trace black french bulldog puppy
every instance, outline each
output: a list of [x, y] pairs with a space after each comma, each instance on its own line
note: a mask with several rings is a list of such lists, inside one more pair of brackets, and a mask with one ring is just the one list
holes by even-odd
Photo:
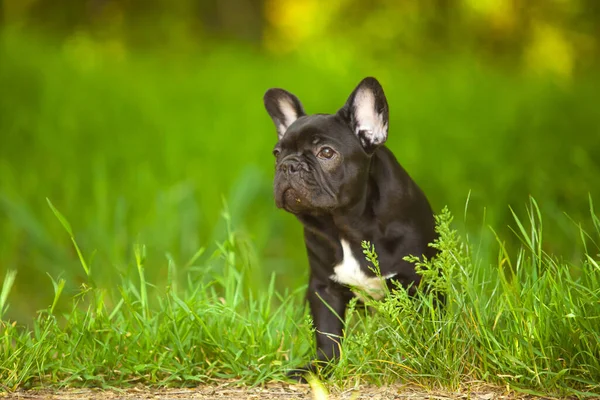
[[[392, 288], [392, 279], [412, 289], [421, 281], [412, 264], [402, 259], [408, 255], [433, 257], [435, 250], [427, 245], [436, 238], [432, 209], [423, 193], [384, 145], [388, 135], [388, 104], [382, 88], [376, 79], [369, 77], [363, 80], [351, 94], [346, 103], [336, 114], [321, 114], [307, 115], [297, 97], [283, 89], [269, 88], [264, 97], [265, 108], [275, 123], [279, 140], [273, 151], [276, 158], [276, 170], [274, 182], [274, 194], [277, 206], [295, 215], [304, 227], [304, 236], [310, 267], [310, 277], [307, 296], [316, 331], [317, 358], [305, 367], [290, 372], [289, 376], [298, 379], [339, 356], [345, 310], [348, 302], [355, 294], [352, 289], [360, 289], [358, 296], [366, 294], [376, 299], [383, 297], [385, 284]], [[376, 276], [363, 256], [361, 243], [365, 239], [374, 244], [379, 258], [381, 276]]]

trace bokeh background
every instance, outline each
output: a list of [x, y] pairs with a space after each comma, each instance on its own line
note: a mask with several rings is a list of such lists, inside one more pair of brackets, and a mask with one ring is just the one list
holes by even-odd
[[[227, 234], [222, 212], [227, 206], [233, 228], [256, 266], [249, 285], [260, 293], [275, 272], [280, 290], [305, 284], [307, 271], [300, 225], [291, 216], [275, 208], [271, 190], [276, 132], [262, 105], [262, 94], [270, 87], [283, 87], [299, 96], [308, 112], [336, 112], [362, 77], [375, 75], [384, 86], [391, 109], [389, 147], [426, 193], [436, 211], [448, 204], [462, 233], [469, 238], [480, 262], [499, 262], [495, 232], [510, 249], [519, 245], [509, 226], [514, 226], [509, 205], [524, 219], [529, 196], [534, 196], [543, 211], [545, 250], [575, 263], [584, 251], [577, 225], [589, 227], [590, 197], [600, 202], [600, 117], [598, 97], [600, 86], [600, 2], [596, 0], [334, 0], [330, 1], [304, 0], [1, 0], [0, 5], [0, 273], [18, 270], [7, 317], [25, 324], [53, 299], [50, 277], [65, 277], [69, 296], [87, 281], [67, 234], [46, 204], [46, 197], [65, 215], [86, 258], [90, 260], [94, 284], [116, 291], [123, 279], [136, 279], [132, 247], [138, 242], [147, 245], [146, 278], [158, 286], [165, 284], [169, 262], [179, 265], [179, 279], [185, 280], [187, 269], [201, 274], [214, 246]], [[208, 250], [191, 267], [185, 264], [203, 246]]]

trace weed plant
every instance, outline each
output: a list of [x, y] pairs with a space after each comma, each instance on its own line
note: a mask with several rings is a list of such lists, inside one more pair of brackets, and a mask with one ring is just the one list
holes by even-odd
[[[488, 382], [531, 393], [589, 396], [600, 395], [600, 274], [599, 255], [600, 223], [589, 200], [595, 233], [580, 232], [588, 251], [579, 263], [568, 263], [544, 251], [541, 211], [531, 198], [526, 222], [515, 216], [515, 233], [523, 244], [515, 254], [507, 252], [500, 237], [497, 263], [488, 264], [478, 259], [471, 244], [454, 229], [451, 214], [446, 207], [436, 218], [439, 237], [432, 245], [440, 251], [438, 256], [427, 261], [410, 257], [431, 290], [420, 290], [411, 298], [403, 288], [394, 289], [382, 302], [366, 300], [367, 312], [354, 299], [349, 307], [341, 358], [333, 371], [332, 382], [340, 385], [405, 383], [456, 388], [472, 382]], [[30, 328], [2, 318], [0, 324], [0, 381], [4, 390], [12, 391], [21, 388], [83, 386], [113, 387], [140, 383], [153, 386], [186, 386], [226, 379], [252, 385], [283, 379], [286, 370], [307, 361], [313, 351], [311, 323], [303, 301], [304, 286], [292, 291], [277, 292], [273, 274], [266, 292], [254, 293], [245, 282], [257, 266], [247, 243], [238, 240], [228, 212], [223, 212], [227, 235], [205, 262], [197, 262], [205, 249], [201, 249], [182, 267], [167, 258], [168, 284], [161, 288], [147, 281], [144, 268], [147, 256], [144, 245], [135, 246], [133, 267], [137, 270], [137, 279], [123, 277], [116, 290], [98, 286], [66, 218], [49, 201], [50, 207], [72, 240], [87, 278], [72, 297], [72, 308], [59, 314], [54, 306], [64, 294], [65, 279], [50, 276], [55, 295], [52, 305], [39, 312]], [[0, 293], [0, 317], [6, 312], [16, 272], [8, 271]], [[377, 270], [376, 247], [364, 242], [365, 255]], [[443, 292], [447, 303], [441, 308], [435, 299]]]

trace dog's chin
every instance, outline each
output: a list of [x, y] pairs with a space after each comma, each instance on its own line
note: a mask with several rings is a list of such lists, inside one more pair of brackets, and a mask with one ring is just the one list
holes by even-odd
[[314, 202], [322, 199], [318, 198], [316, 199], [312, 198], [310, 193], [304, 193], [295, 189], [290, 187], [277, 194], [276, 201], [277, 206], [295, 215], [304, 214], [315, 215], [313, 216], [322, 215], [330, 212], [336, 207], [330, 202]]
[[284, 190], [277, 198], [277, 206], [291, 213], [296, 214], [304, 212], [311, 209], [311, 207], [305, 196], [304, 196], [296, 190], [290, 187]]

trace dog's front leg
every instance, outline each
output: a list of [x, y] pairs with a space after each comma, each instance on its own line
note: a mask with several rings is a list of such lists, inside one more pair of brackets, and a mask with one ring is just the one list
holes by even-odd
[[311, 279], [307, 296], [316, 332], [317, 361], [326, 362], [339, 358], [343, 331], [343, 321], [348, 299], [344, 292], [344, 288], [334, 283], [322, 283]]
[[289, 372], [288, 376], [293, 379], [304, 380], [303, 376], [309, 372], [315, 373], [318, 368], [323, 368], [331, 361], [340, 357], [340, 348], [343, 336], [344, 315], [348, 302], [352, 296], [350, 291], [346, 288], [332, 281], [324, 282], [311, 276], [307, 293], [307, 297], [315, 329], [316, 348], [317, 352], [316, 359], [312, 361], [303, 367]]

